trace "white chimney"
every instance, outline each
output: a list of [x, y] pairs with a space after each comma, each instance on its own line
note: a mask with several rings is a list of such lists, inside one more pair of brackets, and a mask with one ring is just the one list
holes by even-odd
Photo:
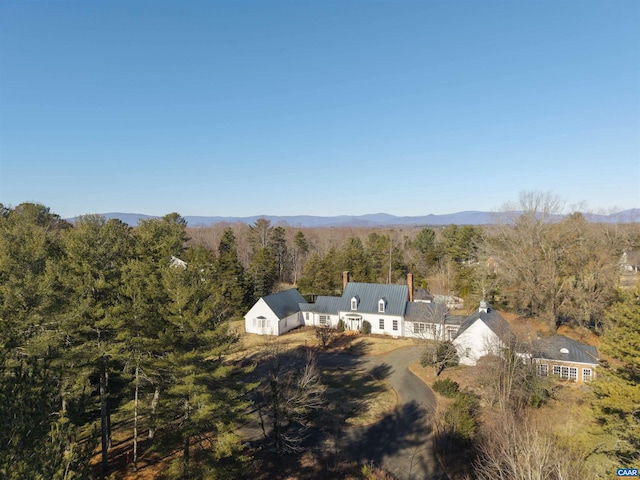
[[489, 307], [487, 302], [483, 300], [480, 302], [479, 311], [479, 312], [483, 313], [487, 313], [489, 311]]

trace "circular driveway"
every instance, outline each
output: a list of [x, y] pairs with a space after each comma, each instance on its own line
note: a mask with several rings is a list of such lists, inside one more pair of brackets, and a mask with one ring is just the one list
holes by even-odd
[[423, 480], [445, 478], [433, 451], [432, 421], [436, 406], [436, 399], [430, 388], [419, 378], [409, 370], [409, 366], [420, 358], [423, 346], [401, 348], [385, 354], [366, 357], [366, 364], [373, 371], [388, 371], [390, 375], [384, 380], [397, 392], [399, 401], [396, 411], [371, 426], [355, 428], [350, 433], [353, 442], [361, 448], [365, 458], [374, 462], [401, 479]]
[[[425, 480], [446, 478], [441, 469], [433, 451], [432, 421], [436, 406], [436, 398], [431, 389], [419, 378], [409, 370], [409, 365], [419, 360], [423, 347], [414, 346], [399, 348], [388, 353], [376, 355], [361, 355], [358, 359], [359, 367], [368, 370], [374, 377], [382, 379], [394, 389], [398, 396], [398, 404], [395, 410], [377, 422], [366, 426], [343, 429], [343, 434], [339, 442], [341, 451], [344, 457], [365, 464], [373, 463], [403, 480]], [[348, 367], [353, 361], [353, 354], [319, 354], [318, 361], [320, 365], [335, 367]]]

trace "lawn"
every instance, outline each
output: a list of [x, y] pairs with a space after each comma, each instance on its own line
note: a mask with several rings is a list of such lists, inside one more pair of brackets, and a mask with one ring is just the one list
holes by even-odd
[[[333, 422], [345, 427], [355, 427], [375, 423], [395, 408], [398, 402], [397, 393], [383, 381], [375, 378], [363, 368], [356, 367], [352, 369], [330, 368], [323, 368], [321, 373], [323, 382], [326, 386], [327, 408], [328, 416]], [[342, 333], [335, 337], [327, 349], [322, 349], [312, 327], [302, 327], [278, 337], [263, 336], [245, 333], [243, 320], [231, 321], [231, 326], [239, 335], [238, 345], [228, 357], [231, 362], [249, 359], [257, 362], [275, 341], [284, 351], [293, 350], [306, 346], [319, 354], [343, 352], [349, 353], [356, 357], [360, 355], [380, 355], [402, 347], [415, 345], [417, 340], [371, 335], [367, 336], [350, 333]], [[122, 418], [114, 422], [113, 439], [113, 447], [110, 452], [111, 479], [144, 480], [156, 478], [180, 452], [176, 452], [162, 458], [157, 452], [144, 451], [145, 442], [142, 441], [138, 472], [134, 472], [130, 461], [132, 446], [132, 426], [129, 421]], [[99, 476], [99, 451], [95, 451], [94, 464]], [[141, 436], [146, 435], [146, 430], [141, 430]]]

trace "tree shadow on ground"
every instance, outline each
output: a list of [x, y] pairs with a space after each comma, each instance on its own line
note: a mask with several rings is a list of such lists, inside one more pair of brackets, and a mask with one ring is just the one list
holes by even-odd
[[389, 377], [393, 373], [393, 369], [390, 365], [386, 363], [382, 363], [375, 366], [369, 370], [369, 374], [373, 379], [378, 380], [383, 380]]
[[349, 443], [353, 458], [361, 462], [372, 461], [380, 465], [385, 458], [396, 454], [400, 451], [423, 446], [431, 432], [431, 428], [427, 421], [427, 410], [412, 402], [403, 405], [398, 411], [386, 415], [382, 420], [355, 433], [355, 438]]
[[[304, 451], [313, 452], [317, 460], [326, 457], [329, 439], [343, 437], [350, 420], [368, 414], [368, 406], [381, 394], [388, 391], [388, 387], [380, 380], [389, 376], [392, 372], [391, 366], [385, 364], [369, 369], [364, 355], [358, 355], [351, 352], [322, 352], [315, 352], [315, 356], [323, 384], [326, 386], [325, 403], [320, 411], [309, 420], [301, 446]], [[310, 467], [309, 459], [303, 455], [283, 455], [279, 457], [272, 452], [271, 433], [272, 426], [269, 418], [261, 425], [254, 408], [252, 425], [245, 426], [241, 432], [243, 437], [251, 440], [251, 445], [264, 465], [261, 469], [270, 473], [266, 477], [255, 478], [287, 478], [286, 472], [292, 473], [294, 478], [319, 478], [318, 465]], [[307, 358], [307, 354], [311, 349], [301, 346], [294, 349], [278, 352], [280, 363], [296, 369], [303, 369]], [[265, 382], [268, 378], [269, 367], [266, 357], [252, 357], [256, 366], [246, 379], [250, 382]], [[322, 468], [328, 478], [335, 478], [335, 470], [331, 476], [331, 465], [336, 465], [325, 458]], [[364, 351], [366, 344], [360, 344], [357, 351]], [[262, 425], [266, 429], [267, 439], [262, 431]], [[272, 468], [280, 469], [275, 472]]]

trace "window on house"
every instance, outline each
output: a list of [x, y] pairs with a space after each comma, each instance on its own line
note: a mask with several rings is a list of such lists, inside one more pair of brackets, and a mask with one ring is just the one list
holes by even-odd
[[560, 376], [561, 374], [561, 367], [557, 365], [553, 365], [553, 375], [556, 376]]
[[393, 331], [397, 331], [398, 329], [398, 320], [393, 320], [392, 323], [392, 327]]
[[592, 379], [592, 370], [589, 368], [583, 368], [582, 371], [582, 378], [583, 382], [590, 382]]
[[351, 310], [353, 310], [353, 311], [357, 310], [357, 305], [358, 303], [356, 298], [354, 296], [351, 300]]
[[379, 313], [384, 313], [385, 311], [385, 301], [384, 299], [380, 299], [378, 303], [378, 309]]
[[287, 328], [288, 319], [285, 319], [284, 324], [284, 328]]
[[569, 367], [569, 372], [568, 377], [570, 380], [577, 381], [577, 379], [578, 369], [575, 367]]
[[426, 326], [424, 323], [414, 322], [414, 333], [420, 333], [425, 331]]
[[470, 357], [471, 353], [471, 348], [466, 348], [465, 351], [465, 355], [467, 358]]
[[541, 376], [548, 376], [549, 373], [548, 364], [539, 364], [537, 370], [538, 368], [538, 374]]
[[305, 312], [305, 320], [307, 320], [308, 322], [309, 318], [309, 312]]
[[455, 336], [457, 332], [457, 328], [453, 327], [447, 327], [446, 330], [446, 340], [451, 341]]
[[379, 319], [379, 329], [384, 330], [384, 319]]
[[322, 325], [328, 325], [329, 323], [329, 316], [324, 315], [320, 315], [319, 318], [319, 324]]
[[561, 366], [561, 369], [560, 378], [564, 379], [568, 379], [569, 377], [569, 367], [565, 366]]

